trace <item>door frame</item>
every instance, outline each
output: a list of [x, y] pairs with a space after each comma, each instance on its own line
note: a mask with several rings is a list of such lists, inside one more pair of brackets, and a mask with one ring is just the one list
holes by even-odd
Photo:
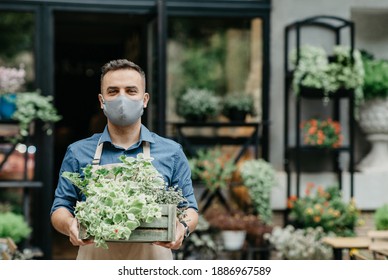
[[[263, 28], [262, 105], [262, 133], [261, 137], [262, 157], [267, 160], [269, 156], [269, 116], [270, 100], [269, 96], [270, 66], [270, 22], [271, 0], [219, 0], [215, 1], [207, 0], [134, 0], [121, 1], [89, 0], [66, 1], [56, 0], [3, 0], [0, 4], [0, 10], [15, 11], [32, 11], [36, 16], [35, 51], [35, 61], [36, 87], [41, 89], [43, 93], [55, 96], [54, 89], [54, 12], [59, 11], [95, 12], [114, 13], [129, 13], [148, 15], [156, 15], [158, 35], [156, 39], [156, 64], [153, 69], [156, 84], [158, 105], [155, 109], [156, 113], [154, 131], [162, 136], [166, 135], [166, 78], [167, 64], [166, 56], [167, 24], [169, 16], [184, 16], [253, 18], [258, 16], [263, 22]], [[36, 194], [34, 198], [36, 205], [35, 213], [32, 219], [35, 223], [34, 228], [34, 242], [44, 253], [43, 259], [52, 259], [51, 235], [52, 229], [49, 216], [53, 197], [53, 184], [54, 148], [53, 137], [40, 134], [37, 138], [37, 147], [42, 151], [36, 155], [36, 180], [42, 181], [43, 187]]]

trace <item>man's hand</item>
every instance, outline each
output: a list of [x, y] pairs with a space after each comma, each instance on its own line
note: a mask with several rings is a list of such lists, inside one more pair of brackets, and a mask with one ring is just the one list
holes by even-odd
[[52, 224], [56, 230], [65, 235], [69, 236], [69, 239], [71, 243], [75, 246], [81, 246], [93, 243], [93, 240], [82, 240], [78, 238], [79, 233], [78, 226], [78, 222], [74, 216], [65, 208], [58, 208], [58, 209], [54, 211], [51, 217]]
[[[177, 219], [176, 220], [176, 240], [172, 242], [154, 242], [153, 244], [165, 247], [171, 249], [176, 250], [180, 248], [182, 244], [184, 239], [185, 231], [186, 230], [183, 224]], [[183, 219], [188, 226], [191, 233], [194, 231], [198, 223], [198, 214], [194, 209], [190, 208], [189, 208], [185, 210], [186, 215], [184, 219]]]
[[92, 239], [79, 239], [79, 235], [78, 222], [76, 218], [72, 218], [72, 219], [69, 226], [69, 239], [71, 243], [75, 246], [82, 246], [86, 245], [91, 244], [94, 242]]
[[180, 248], [183, 242], [184, 238], [185, 228], [182, 223], [181, 224], [177, 218], [176, 221], [176, 240], [171, 242], [155, 242], [152, 244], [157, 245], [174, 250], [176, 250]]

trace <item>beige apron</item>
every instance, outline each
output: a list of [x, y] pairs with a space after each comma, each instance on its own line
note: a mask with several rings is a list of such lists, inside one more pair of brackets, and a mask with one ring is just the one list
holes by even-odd
[[[77, 260], [172, 260], [172, 254], [171, 250], [157, 245], [153, 245], [150, 243], [139, 243], [117, 242], [107, 242], [109, 249], [99, 248], [92, 244], [80, 246], [78, 251]], [[99, 166], [103, 148], [103, 143], [99, 143], [96, 149], [95, 155], [92, 163], [94, 168], [99, 168]], [[143, 141], [143, 152], [146, 157], [150, 157], [150, 147], [149, 142]], [[109, 164], [109, 166], [118, 165], [121, 163]]]

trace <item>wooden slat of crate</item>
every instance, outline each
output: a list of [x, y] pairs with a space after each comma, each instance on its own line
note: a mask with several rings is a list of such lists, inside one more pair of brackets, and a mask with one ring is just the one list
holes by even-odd
[[[159, 241], [164, 242], [170, 242], [175, 240], [176, 222], [176, 205], [162, 205], [162, 217], [156, 220], [151, 223], [143, 223], [137, 228], [133, 232], [128, 240], [106, 240], [109, 242], [145, 242], [143, 243]], [[79, 235], [80, 239], [85, 239], [89, 238], [86, 233], [85, 228], [81, 226], [79, 230]]]

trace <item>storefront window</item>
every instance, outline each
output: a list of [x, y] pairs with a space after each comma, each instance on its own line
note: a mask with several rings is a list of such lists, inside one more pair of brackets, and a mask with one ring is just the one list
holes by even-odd
[[0, 11], [0, 66], [18, 68], [23, 68], [26, 72], [26, 82], [22, 90], [33, 90], [35, 77], [34, 68], [35, 61], [34, 54], [35, 17], [33, 13], [25, 12], [20, 12]]
[[[25, 12], [0, 11], [0, 66], [2, 70], [0, 74], [0, 101], [1, 111], [0, 116], [2, 122], [0, 130], [0, 139], [6, 139], [18, 131], [17, 125], [2, 120], [4, 119], [11, 119], [11, 114], [6, 118], [4, 116], [13, 100], [8, 101], [5, 96], [9, 96], [15, 92], [22, 92], [34, 90], [35, 80], [35, 64], [34, 51], [35, 17], [33, 13]], [[34, 161], [34, 154], [36, 149], [34, 146], [18, 145], [14, 148], [10, 143], [2, 142], [0, 145], [0, 161], [1, 165], [0, 172], [0, 180], [14, 180], [33, 179]], [[12, 204], [22, 197], [11, 194], [19, 190], [9, 190], [8, 192], [0, 191], [0, 205], [5, 201]], [[27, 174], [25, 174], [25, 153], [28, 153], [27, 162]]]
[[[261, 119], [262, 68], [262, 19], [245, 19], [237, 18], [229, 19], [185, 18], [169, 18], [167, 52], [168, 56], [167, 73], [167, 122], [181, 121], [182, 117], [177, 114], [177, 101], [189, 88], [206, 89], [223, 98], [234, 93], [253, 96], [257, 114], [253, 117], [256, 121]], [[223, 116], [221, 114], [217, 119], [222, 121]]]

